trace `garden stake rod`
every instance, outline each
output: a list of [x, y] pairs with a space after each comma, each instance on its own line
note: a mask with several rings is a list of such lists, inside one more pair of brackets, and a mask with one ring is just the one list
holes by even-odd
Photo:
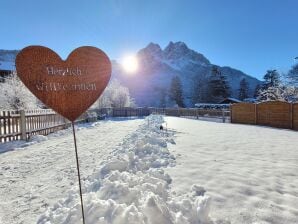
[[84, 210], [83, 201], [82, 193], [81, 182], [80, 173], [79, 162], [77, 148], [76, 136], [75, 131], [74, 123], [72, 120], [72, 126], [73, 132], [74, 142], [76, 157], [77, 172], [79, 184], [79, 190], [80, 194], [81, 206], [82, 216], [83, 224], [85, 224]]

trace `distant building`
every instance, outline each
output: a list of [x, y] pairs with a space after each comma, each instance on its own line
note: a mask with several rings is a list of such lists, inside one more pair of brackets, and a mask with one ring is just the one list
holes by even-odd
[[196, 108], [203, 109], [229, 109], [231, 104], [243, 102], [239, 100], [234, 98], [226, 98], [221, 101], [217, 103], [196, 103], [195, 106]]
[[246, 98], [242, 101], [244, 102], [251, 103], [256, 103], [259, 101], [255, 98]]
[[196, 103], [195, 106], [196, 108], [201, 109], [229, 109], [230, 105], [231, 104], [220, 104], [204, 103]]
[[226, 98], [224, 99], [217, 104], [231, 104], [238, 103], [242, 102], [242, 101], [235, 98]]

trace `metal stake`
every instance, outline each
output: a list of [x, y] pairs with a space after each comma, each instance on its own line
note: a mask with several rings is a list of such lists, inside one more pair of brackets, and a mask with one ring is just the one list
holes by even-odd
[[72, 125], [74, 141], [75, 150], [76, 156], [77, 172], [79, 184], [80, 195], [81, 205], [82, 216], [83, 224], [85, 224], [84, 210], [83, 201], [81, 185], [80, 173], [79, 164], [78, 154], [77, 149], [77, 145], [75, 131], [74, 123], [72, 120]]

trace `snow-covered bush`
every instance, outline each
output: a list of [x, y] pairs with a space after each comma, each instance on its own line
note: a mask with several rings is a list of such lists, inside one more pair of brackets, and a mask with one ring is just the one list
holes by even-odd
[[114, 79], [110, 83], [105, 90], [102, 95], [97, 102], [96, 104], [95, 102], [95, 107], [103, 108], [108, 107], [131, 107], [135, 106], [134, 101], [131, 97], [128, 88], [122, 85], [121, 85], [119, 81]]
[[268, 70], [264, 77], [265, 82], [263, 84], [260, 88], [258, 92], [257, 97], [258, 101], [264, 102], [265, 101], [271, 101], [276, 100], [290, 102], [296, 102], [298, 98], [298, 89], [294, 82], [295, 80], [295, 76], [291, 76], [288, 74], [284, 74], [280, 75], [276, 70]]
[[298, 99], [298, 90], [296, 87], [292, 86], [280, 85], [276, 85], [278, 86], [272, 86], [264, 89], [260, 89], [258, 95], [258, 101], [262, 102], [269, 101], [274, 101], [274, 100], [290, 102], [296, 102]]
[[3, 83], [0, 83], [0, 109], [3, 110], [11, 110], [30, 109], [34, 109], [39, 107], [39, 103], [37, 99], [24, 85], [20, 80], [16, 74], [12, 74], [12, 75], [7, 77]]

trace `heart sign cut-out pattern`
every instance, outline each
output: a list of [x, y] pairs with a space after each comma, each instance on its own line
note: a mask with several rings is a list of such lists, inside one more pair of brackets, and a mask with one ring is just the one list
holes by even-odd
[[91, 106], [99, 97], [107, 86], [111, 76], [111, 63], [108, 57], [104, 52], [97, 48], [88, 46], [80, 47], [71, 52], [71, 53], [65, 61], [60, 58], [58, 54], [48, 48], [40, 46], [30, 46], [23, 49], [16, 57], [16, 65], [17, 73], [21, 80], [32, 93], [47, 106], [71, 121], [75, 120]]

